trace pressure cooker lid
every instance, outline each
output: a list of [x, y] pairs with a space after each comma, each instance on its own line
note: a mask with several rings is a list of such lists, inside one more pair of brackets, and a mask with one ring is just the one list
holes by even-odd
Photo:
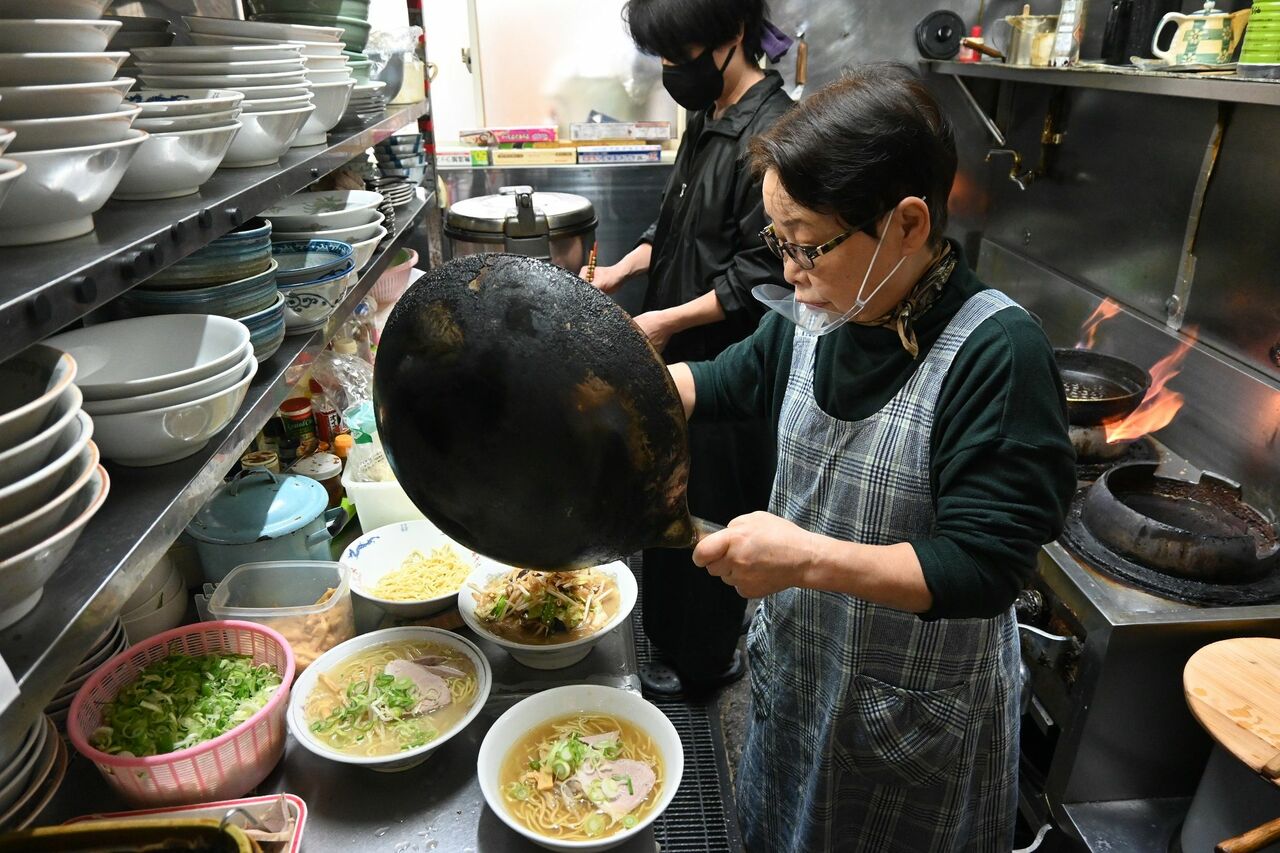
[[[449, 207], [445, 216], [445, 227], [453, 231], [480, 234], [503, 235], [506, 218], [516, 216], [516, 200], [514, 195], [488, 195], [459, 201]], [[593, 205], [588, 199], [574, 194], [554, 192], [533, 192], [533, 206], [536, 211], [546, 216], [551, 236], [558, 236], [585, 231], [597, 223]]]
[[278, 475], [265, 470], [255, 470], [223, 485], [187, 526], [187, 532], [197, 540], [217, 544], [244, 544], [285, 536], [306, 526], [325, 511], [328, 501], [328, 493], [320, 483], [308, 477], [293, 475]]

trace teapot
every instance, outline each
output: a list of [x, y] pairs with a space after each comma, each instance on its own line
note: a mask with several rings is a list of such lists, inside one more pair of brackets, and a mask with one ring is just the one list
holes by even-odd
[[[1172, 12], [1165, 15], [1156, 28], [1152, 43], [1153, 55], [1168, 65], [1220, 65], [1229, 63], [1243, 35], [1251, 10], [1247, 9], [1231, 13], [1217, 11], [1214, 0], [1206, 0], [1203, 9], [1191, 14]], [[1163, 50], [1158, 46], [1170, 22], [1176, 23], [1177, 27], [1168, 49]]]

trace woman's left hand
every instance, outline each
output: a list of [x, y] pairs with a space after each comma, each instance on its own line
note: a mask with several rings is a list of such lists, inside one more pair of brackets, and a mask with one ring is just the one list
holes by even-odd
[[817, 536], [784, 519], [765, 512], [755, 512], [734, 519], [725, 530], [710, 535], [699, 542], [693, 553], [693, 561], [735, 588], [744, 598], [758, 598], [801, 584], [805, 569], [814, 559]]
[[634, 317], [634, 321], [646, 335], [656, 352], [661, 354], [669, 342], [671, 338], [678, 330], [673, 327], [666, 311], [658, 310], [640, 314]]

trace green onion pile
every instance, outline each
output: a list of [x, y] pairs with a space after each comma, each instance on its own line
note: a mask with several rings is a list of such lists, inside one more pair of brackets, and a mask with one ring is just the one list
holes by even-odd
[[312, 732], [323, 736], [334, 748], [343, 749], [362, 744], [373, 737], [372, 732], [379, 723], [385, 723], [395, 737], [401, 750], [414, 749], [425, 745], [438, 737], [439, 732], [427, 719], [413, 716], [421, 697], [417, 688], [408, 678], [398, 678], [382, 673], [375, 676], [372, 681], [354, 681], [346, 688], [346, 704], [336, 709], [323, 719], [314, 721], [310, 727]]
[[134, 680], [103, 708], [102, 723], [91, 736], [91, 744], [107, 754], [136, 757], [154, 756], [192, 747], [230, 731], [262, 709], [283, 681], [279, 673], [267, 664], [255, 665], [251, 656], [216, 653], [198, 656], [175, 654], [145, 666]]

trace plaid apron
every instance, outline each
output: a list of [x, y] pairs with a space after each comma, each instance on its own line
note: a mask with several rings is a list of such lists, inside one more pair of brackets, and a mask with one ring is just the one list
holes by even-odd
[[[1012, 609], [997, 618], [931, 621], [841, 594], [791, 588], [765, 598], [747, 637], [753, 707], [737, 781], [738, 807], [747, 847], [755, 853], [811, 853], [822, 850], [922, 853], [929, 851], [1010, 851], [1016, 807], [1019, 659]], [[936, 401], [953, 358], [970, 333], [994, 313], [1017, 303], [988, 289], [967, 300], [904, 388], [879, 412], [862, 421], [842, 421], [824, 414], [813, 396], [814, 336], [797, 328], [790, 376], [780, 418], [778, 466], [770, 510], [806, 529], [843, 540], [886, 546], [929, 533], [935, 518], [930, 486], [930, 441]]]

